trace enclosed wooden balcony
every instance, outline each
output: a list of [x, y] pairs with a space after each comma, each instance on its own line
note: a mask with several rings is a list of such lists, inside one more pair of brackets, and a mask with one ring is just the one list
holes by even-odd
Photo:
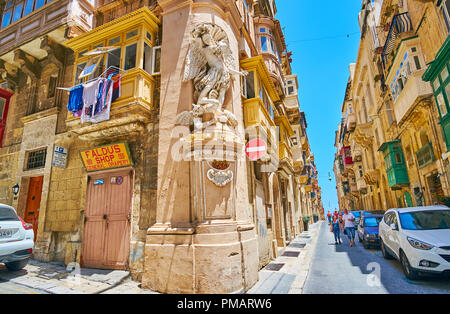
[[405, 120], [409, 112], [414, 108], [417, 103], [433, 94], [431, 86], [429, 83], [422, 80], [422, 76], [425, 71], [425, 68], [412, 74], [408, 76], [407, 82], [403, 89], [394, 103], [394, 111], [396, 119], [400, 125], [404, 120]]
[[[41, 38], [44, 35], [48, 35], [55, 43], [60, 43], [66, 39], [82, 33], [91, 30], [93, 25], [93, 14], [94, 8], [88, 0], [67, 0], [51, 1], [47, 0], [41, 1], [33, 6], [34, 10], [25, 8], [19, 17], [13, 6], [4, 8], [2, 23], [0, 30], [0, 57], [5, 61], [14, 64], [14, 50], [20, 48], [26, 53], [38, 59], [46, 57], [46, 51], [40, 48]], [[5, 21], [9, 12], [10, 20]], [[6, 5], [13, 1], [7, 1]]]
[[[99, 123], [92, 123], [81, 124], [80, 119], [74, 117], [68, 112], [66, 125], [81, 138], [87, 140], [95, 139], [113, 135], [118, 136], [122, 134], [139, 135], [145, 129], [145, 125], [153, 116], [157, 107], [155, 90], [159, 74], [161, 49], [155, 44], [160, 25], [159, 21], [148, 8], [144, 7], [64, 43], [69, 48], [73, 50], [76, 57], [74, 71], [74, 85], [82, 83], [87, 79], [92, 80], [109, 71], [115, 72], [117, 68], [120, 75], [120, 96], [111, 104], [110, 119]], [[90, 63], [95, 65], [95, 72], [85, 78], [81, 74]], [[97, 53], [105, 50], [108, 52], [103, 54]], [[94, 59], [90, 56], [95, 53]]]
[[248, 72], [248, 74], [242, 83], [242, 90], [244, 118], [244, 123], [250, 137], [257, 137], [267, 139], [269, 145], [277, 140], [277, 136], [275, 118], [278, 114], [275, 108], [274, 103], [280, 100], [262, 57], [257, 57], [249, 58], [241, 61], [241, 68]]

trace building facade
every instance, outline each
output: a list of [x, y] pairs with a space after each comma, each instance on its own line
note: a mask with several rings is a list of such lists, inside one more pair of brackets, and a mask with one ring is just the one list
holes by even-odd
[[[448, 35], [448, 1], [364, 1], [359, 18], [362, 33], [357, 61], [351, 66], [350, 77], [343, 107], [342, 122], [337, 133], [335, 145], [337, 149], [334, 169], [337, 180], [340, 206], [358, 210], [386, 210], [390, 208], [397, 208], [438, 204], [448, 204], [449, 190], [448, 162], [446, 138], [446, 66], [448, 59], [445, 52]], [[345, 162], [347, 156], [349, 164]]]
[[[297, 80], [290, 67], [291, 60], [279, 21], [275, 18], [276, 6], [274, 1], [217, 0], [193, 1], [150, 0], [146, 1], [29, 1], [0, 1], [1, 26], [0, 33], [0, 202], [13, 205], [24, 220], [33, 223], [35, 230], [34, 259], [75, 263], [85, 267], [129, 270], [134, 279], [142, 282], [143, 287], [166, 293], [230, 293], [246, 291], [258, 281], [258, 270], [279, 254], [304, 229], [303, 216], [324, 216], [313, 153], [308, 144], [306, 118], [299, 108]], [[268, 152], [256, 161], [245, 157], [245, 144], [256, 138], [265, 139]], [[81, 100], [75, 95], [83, 87], [82, 109], [75, 107]], [[15, 195], [12, 186], [20, 187]]]

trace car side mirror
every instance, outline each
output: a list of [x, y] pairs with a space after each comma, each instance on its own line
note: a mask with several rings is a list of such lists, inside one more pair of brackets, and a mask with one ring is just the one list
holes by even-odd
[[398, 226], [394, 223], [390, 225], [391, 229], [395, 231], [398, 231]]

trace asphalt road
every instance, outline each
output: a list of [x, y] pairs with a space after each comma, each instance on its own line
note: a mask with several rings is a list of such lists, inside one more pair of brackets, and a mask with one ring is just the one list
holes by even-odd
[[20, 285], [16, 284], [6, 281], [0, 280], [0, 294], [45, 294], [45, 292], [39, 290], [33, 289]]
[[378, 249], [364, 249], [356, 239], [356, 247], [349, 247], [348, 238], [343, 238], [343, 244], [335, 246], [334, 241], [334, 236], [329, 230], [328, 224], [324, 222], [321, 227], [309, 274], [304, 287], [303, 293], [310, 294], [352, 294], [356, 293], [371, 294], [450, 294], [450, 278], [425, 277], [420, 281], [410, 281], [403, 274], [400, 263], [394, 260], [385, 260]]

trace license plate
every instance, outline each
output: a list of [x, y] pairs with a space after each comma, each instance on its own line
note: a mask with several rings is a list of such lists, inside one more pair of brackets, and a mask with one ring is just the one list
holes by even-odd
[[4, 230], [0, 230], [0, 239], [2, 239], [11, 238], [13, 234], [14, 229], [6, 229]]

